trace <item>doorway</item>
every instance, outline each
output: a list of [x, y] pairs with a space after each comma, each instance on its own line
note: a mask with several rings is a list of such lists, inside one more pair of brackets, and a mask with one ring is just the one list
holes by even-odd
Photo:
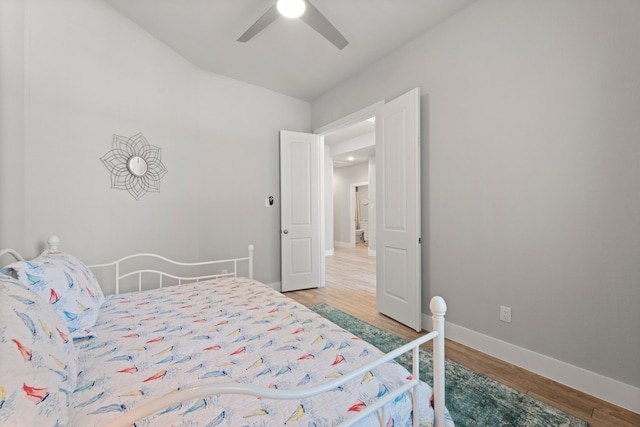
[[[375, 291], [376, 277], [375, 239], [373, 235], [375, 231], [375, 139], [375, 109], [384, 103], [380, 103], [343, 119], [337, 123], [315, 132], [323, 136], [325, 151], [325, 208], [326, 280], [334, 285], [347, 287], [353, 285]], [[360, 208], [360, 218], [356, 214], [356, 208]], [[349, 283], [344, 282], [349, 274]], [[367, 226], [363, 228], [363, 220]]]
[[375, 256], [375, 214], [374, 210], [375, 190], [375, 124], [371, 121], [362, 121], [336, 132], [328, 134], [324, 137], [325, 147], [325, 184], [327, 205], [325, 213], [327, 234], [325, 239], [328, 256], [333, 253], [335, 248], [354, 248], [357, 242], [364, 243], [366, 240], [369, 251], [365, 249], [369, 256]]
[[[325, 148], [325, 197], [327, 201], [325, 214], [326, 232], [325, 240], [327, 269], [327, 281], [331, 280], [331, 263], [338, 263], [343, 272], [351, 272], [359, 274], [369, 286], [369, 290], [375, 287], [376, 270], [375, 265], [375, 191], [375, 123], [372, 112], [366, 111], [349, 122], [323, 133]], [[344, 281], [339, 277], [338, 282]]]
[[[374, 145], [377, 159], [375, 168], [380, 184], [375, 190], [376, 199], [372, 210], [378, 213], [375, 227], [376, 247], [376, 305], [378, 311], [418, 331], [422, 330], [421, 295], [421, 268], [420, 159], [420, 89], [416, 88], [388, 102], [382, 101], [315, 131], [326, 154], [320, 159], [325, 161], [325, 165], [319, 167], [325, 171], [323, 200], [330, 199], [325, 192], [335, 187], [326, 181], [330, 175], [326, 164], [333, 165], [336, 151], [325, 145], [331, 133], [374, 117]], [[321, 214], [320, 227], [324, 229], [323, 242], [333, 243], [332, 235], [333, 228], [325, 226], [333, 213], [322, 210]]]
[[369, 237], [369, 186], [367, 182], [351, 184], [350, 211], [351, 215], [350, 222], [353, 226], [353, 231], [351, 234], [354, 239], [354, 246], [361, 246], [368, 247]]
[[[375, 111], [385, 103], [381, 101], [314, 131], [318, 135], [322, 136], [324, 147], [324, 197], [326, 202], [324, 214], [326, 255], [331, 255], [335, 246], [353, 247], [355, 240], [355, 226], [352, 214], [354, 208], [349, 205], [355, 203], [355, 198], [351, 201], [352, 193], [348, 192], [352, 185], [368, 185], [369, 233], [369, 256], [375, 256], [375, 196], [376, 192], [375, 179]], [[344, 204], [336, 209], [334, 202]], [[333, 198], [338, 192], [340, 200]]]

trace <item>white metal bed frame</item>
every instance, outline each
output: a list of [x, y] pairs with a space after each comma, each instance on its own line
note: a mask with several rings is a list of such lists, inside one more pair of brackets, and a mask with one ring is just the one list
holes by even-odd
[[6, 249], [0, 250], [0, 258], [5, 255], [10, 255], [17, 261], [24, 261], [24, 258], [17, 251], [13, 249], [8, 248]]
[[[156, 254], [148, 253], [141, 253], [130, 255], [109, 263], [89, 265], [88, 267], [93, 270], [101, 268], [113, 267], [115, 270], [115, 294], [120, 294], [120, 281], [129, 277], [138, 276], [138, 291], [142, 291], [142, 274], [157, 274], [159, 279], [158, 284], [159, 289], [163, 287], [163, 278], [166, 277], [178, 280], [178, 284], [182, 284], [184, 280], [195, 281], [225, 277], [237, 277], [238, 271], [238, 263], [248, 261], [248, 277], [253, 279], [253, 256], [254, 248], [252, 244], [248, 246], [249, 256], [244, 258], [238, 258], [222, 260], [186, 263], [172, 260]], [[180, 276], [157, 270], [148, 269], [136, 270], [121, 274], [121, 264], [127, 261], [137, 258], [149, 258], [158, 259], [172, 265], [186, 267], [196, 267], [233, 264], [233, 270], [220, 273], [200, 275]]]
[[[109, 422], [105, 427], [128, 427], [138, 420], [142, 419], [170, 406], [189, 400], [219, 394], [239, 394], [279, 400], [298, 400], [324, 393], [360, 376], [366, 372], [407, 352], [412, 351], [412, 377], [408, 381], [386, 396], [342, 424], [348, 426], [376, 412], [381, 426], [385, 421], [384, 405], [407, 391], [412, 390], [413, 426], [419, 426], [418, 399], [419, 371], [419, 346], [429, 341], [433, 341], [433, 382], [435, 422], [436, 427], [445, 426], [445, 356], [444, 319], [447, 307], [443, 298], [436, 296], [430, 300], [433, 323], [433, 331], [386, 354], [377, 360], [339, 378], [314, 387], [303, 389], [281, 390], [257, 387], [235, 383], [220, 383], [190, 388], [171, 393], [143, 404]], [[155, 254], [144, 253], [127, 256], [113, 262], [88, 266], [92, 268], [114, 267], [116, 271], [116, 294], [119, 293], [119, 281], [127, 277], [138, 275], [139, 290], [141, 290], [141, 277], [143, 273], [159, 274], [159, 286], [162, 287], [162, 276], [170, 277], [182, 283], [183, 280], [200, 280], [219, 277], [237, 276], [239, 262], [249, 261], [249, 277], [253, 279], [253, 246], [249, 245], [249, 257], [214, 261], [191, 263], [177, 262]], [[177, 276], [156, 270], [137, 270], [120, 275], [120, 263], [140, 256], [156, 258], [175, 265], [193, 267], [226, 263], [233, 263], [234, 268], [232, 272], [199, 276]], [[59, 237], [51, 236], [48, 240], [49, 251], [58, 251]], [[17, 251], [10, 249], [0, 250], [0, 256], [8, 254], [19, 260], [24, 260]]]
[[446, 312], [446, 304], [442, 298], [437, 296], [432, 298], [430, 305], [433, 321], [433, 331], [386, 354], [375, 361], [363, 366], [356, 370], [344, 375], [340, 378], [314, 387], [303, 389], [279, 390], [234, 383], [220, 383], [189, 388], [168, 394], [141, 405], [107, 423], [103, 427], [127, 427], [133, 425], [135, 421], [142, 419], [166, 408], [188, 400], [219, 394], [239, 394], [278, 400], [298, 400], [314, 396], [333, 390], [349, 381], [361, 376], [368, 371], [407, 352], [412, 351], [412, 374], [411, 379], [352, 418], [339, 425], [349, 426], [377, 411], [380, 427], [385, 425], [385, 417], [384, 406], [405, 392], [412, 390], [413, 426], [419, 427], [418, 395], [419, 375], [419, 346], [429, 341], [433, 341], [433, 379], [435, 427], [445, 426], [444, 356], [444, 316]]

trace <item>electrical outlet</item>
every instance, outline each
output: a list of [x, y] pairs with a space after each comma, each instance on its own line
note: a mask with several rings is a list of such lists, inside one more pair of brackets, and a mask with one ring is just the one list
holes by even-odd
[[226, 269], [222, 269], [221, 272], [223, 274], [227, 274], [228, 272], [228, 270]]
[[511, 308], [509, 307], [504, 306], [500, 306], [500, 320], [507, 323], [511, 323]]

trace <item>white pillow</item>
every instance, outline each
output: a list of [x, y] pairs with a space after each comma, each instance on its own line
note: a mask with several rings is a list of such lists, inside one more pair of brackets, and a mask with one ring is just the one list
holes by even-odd
[[65, 321], [70, 332], [75, 336], [82, 335], [84, 330], [93, 326], [97, 320], [99, 309], [104, 302], [105, 298], [96, 278], [86, 265], [73, 256], [60, 252], [53, 252], [45, 251], [38, 257], [30, 261], [16, 262], [4, 268], [0, 271], [18, 278], [19, 282], [27, 286], [47, 301]]

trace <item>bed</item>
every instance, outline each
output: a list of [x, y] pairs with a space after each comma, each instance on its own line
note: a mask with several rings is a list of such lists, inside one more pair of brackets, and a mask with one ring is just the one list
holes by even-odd
[[[434, 331], [386, 355], [374, 347], [288, 297], [253, 279], [253, 247], [249, 248], [249, 257], [197, 263], [177, 263], [153, 254], [136, 254], [111, 263], [87, 266], [75, 257], [58, 250], [58, 238], [51, 236], [48, 249], [33, 260], [25, 261], [15, 250], [0, 251], [2, 258], [12, 256], [17, 259], [0, 270], [0, 425], [76, 426], [143, 426], [154, 425], [215, 426], [322, 426], [327, 425], [454, 426], [444, 405], [444, 301], [436, 296], [431, 302]], [[434, 389], [418, 379], [417, 346], [433, 339], [434, 353]], [[114, 294], [105, 295], [95, 275], [102, 271], [115, 282]], [[414, 354], [413, 372], [409, 372], [392, 359], [409, 350]], [[247, 278], [237, 274], [243, 263]], [[147, 289], [149, 280], [154, 281], [154, 289]]]

